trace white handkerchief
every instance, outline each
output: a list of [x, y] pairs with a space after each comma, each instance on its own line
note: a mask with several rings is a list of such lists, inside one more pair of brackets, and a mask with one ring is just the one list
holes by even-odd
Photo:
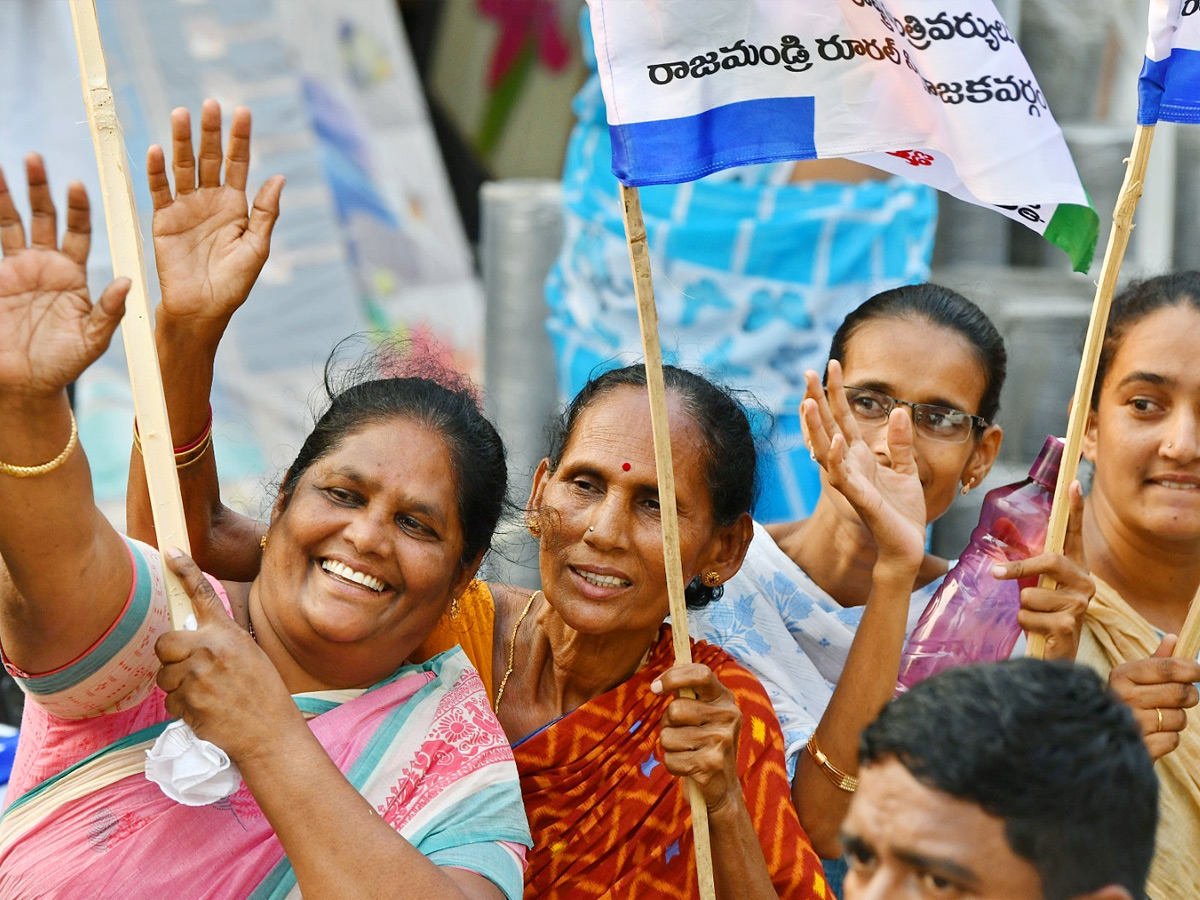
[[241, 781], [240, 772], [224, 751], [212, 743], [198, 738], [184, 721], [175, 721], [166, 728], [146, 755], [146, 777], [157, 784], [168, 797], [183, 805], [196, 806], [207, 805], [228, 797], [238, 789]]

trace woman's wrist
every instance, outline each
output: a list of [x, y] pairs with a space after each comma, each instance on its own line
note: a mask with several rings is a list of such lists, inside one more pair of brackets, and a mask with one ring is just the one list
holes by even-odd
[[248, 783], [264, 775], [275, 772], [280, 764], [286, 760], [299, 758], [311, 743], [320, 747], [302, 715], [289, 696], [291, 710], [282, 714], [280, 720], [269, 727], [269, 737], [263, 740], [247, 739], [241, 747], [223, 748], [238, 767], [244, 778]]
[[872, 580], [877, 587], [906, 587], [910, 593], [915, 580], [920, 572], [923, 558], [911, 559], [900, 557], [881, 557], [876, 560], [872, 575]]
[[732, 786], [727, 790], [713, 803], [706, 802], [710, 823], [714, 825], [733, 824], [743, 817], [748, 815], [740, 782], [735, 780]]
[[218, 346], [231, 320], [231, 316], [212, 317], [172, 315], [161, 303], [155, 311], [155, 338], [161, 349], [163, 344], [172, 349], [177, 348], [194, 354], [212, 351]]
[[53, 431], [53, 417], [59, 412], [64, 423], [69, 421], [70, 408], [65, 389], [59, 389], [49, 392], [31, 392], [0, 390], [0, 432], [13, 436], [25, 432], [33, 436], [44, 436], [47, 431]]

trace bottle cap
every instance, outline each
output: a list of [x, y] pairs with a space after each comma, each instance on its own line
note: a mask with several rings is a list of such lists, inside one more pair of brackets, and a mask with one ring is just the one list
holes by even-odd
[[1063, 439], [1052, 435], [1048, 435], [1029, 472], [1029, 477], [1051, 492], [1055, 490], [1059, 471], [1065, 446]]

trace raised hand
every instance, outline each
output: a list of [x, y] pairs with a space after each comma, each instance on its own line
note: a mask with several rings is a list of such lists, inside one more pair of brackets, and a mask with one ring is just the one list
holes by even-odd
[[813, 458], [823, 467], [830, 485], [848, 501], [871, 531], [879, 550], [880, 558], [918, 565], [924, 556], [926, 517], [925, 500], [913, 451], [913, 427], [907, 409], [897, 407], [888, 419], [885, 449], [873, 448], [865, 441], [847, 400], [839, 361], [831, 359], [827, 372], [828, 391], [824, 389], [817, 374], [811, 370], [806, 373], [806, 396], [801, 405], [801, 419]]
[[1089, 573], [1084, 555], [1082, 534], [1083, 504], [1082, 490], [1078, 481], [1073, 481], [1069, 488], [1070, 509], [1063, 554], [1045, 552], [1027, 559], [1000, 564], [993, 568], [993, 574], [1000, 579], [1038, 579], [1044, 575], [1054, 579], [1057, 587], [1026, 586], [1021, 589], [1018, 622], [1024, 631], [1043, 635], [1046, 639], [1044, 659], [1074, 659], [1077, 652], [1085, 614], [1097, 587]]
[[243, 106], [234, 110], [224, 162], [225, 180], [222, 184], [221, 110], [217, 101], [209, 99], [202, 106], [199, 156], [193, 154], [190, 112], [182, 107], [172, 112], [172, 167], [176, 193], [172, 194], [161, 145], [151, 146], [147, 156], [147, 174], [153, 206], [153, 232], [156, 263], [162, 291], [161, 312], [221, 332], [234, 312], [245, 300], [268, 257], [272, 230], [279, 213], [279, 201], [284, 182], [283, 176], [273, 176], [259, 189], [252, 209], [247, 206], [246, 188], [250, 159], [251, 115]]
[[88, 292], [86, 262], [90, 246], [90, 209], [84, 185], [74, 181], [68, 188], [67, 229], [59, 248], [57, 232], [57, 216], [41, 156], [32, 153], [25, 159], [32, 215], [28, 240], [2, 171], [0, 175], [0, 247], [4, 256], [0, 264], [0, 391], [31, 395], [44, 395], [56, 392], [74, 380], [106, 350], [121, 319], [130, 282], [122, 277], [109, 285], [95, 305]]

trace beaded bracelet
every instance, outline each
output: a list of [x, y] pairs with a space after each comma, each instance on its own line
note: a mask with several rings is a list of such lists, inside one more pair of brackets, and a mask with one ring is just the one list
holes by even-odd
[[859, 783], [858, 778], [843, 771], [833, 764], [818, 746], [814, 732], [807, 743], [806, 748], [810, 755], [833, 785], [843, 791], [851, 793], [857, 790]]
[[19, 478], [25, 478], [43, 475], [55, 470], [63, 464], [71, 454], [77, 443], [78, 433], [77, 424], [73, 411], [69, 411], [71, 426], [68, 441], [64, 449], [53, 459], [43, 464], [32, 466], [21, 466], [0, 462], [0, 473]]

